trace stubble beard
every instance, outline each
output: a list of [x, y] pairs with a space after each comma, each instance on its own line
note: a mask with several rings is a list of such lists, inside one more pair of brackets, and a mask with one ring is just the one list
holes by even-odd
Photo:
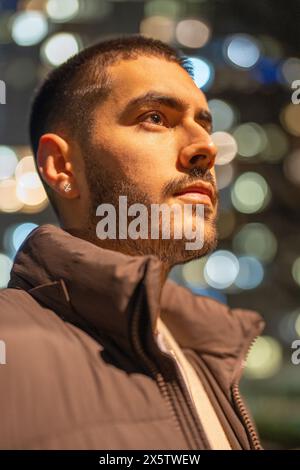
[[[126, 175], [113, 175], [105, 168], [100, 168], [95, 162], [99, 160], [99, 156], [93, 155], [89, 152], [85, 162], [86, 176], [90, 194], [90, 201], [87, 225], [84, 238], [105, 249], [116, 251], [132, 256], [140, 256], [151, 255], [155, 256], [165, 265], [170, 269], [174, 265], [184, 263], [188, 261], [202, 257], [214, 250], [217, 244], [216, 217], [216, 211], [213, 212], [205, 208], [204, 233], [204, 241], [203, 245], [200, 249], [186, 250], [186, 243], [191, 241], [183, 237], [179, 239], [173, 238], [171, 229], [171, 239], [151, 239], [150, 235], [147, 239], [140, 239], [134, 240], [130, 238], [113, 240], [111, 239], [101, 240], [97, 237], [96, 228], [99, 219], [96, 215], [96, 211], [98, 206], [105, 203], [113, 205], [116, 209], [116, 216], [117, 228], [119, 225], [119, 217], [117, 208], [119, 207], [119, 196], [127, 196], [128, 207], [133, 204], [137, 203], [142, 204], [148, 208], [148, 213], [150, 218], [151, 212], [150, 208], [152, 204], [160, 202], [151, 201], [149, 197], [145, 192], [136, 189], [135, 183], [129, 179]], [[149, 217], [148, 222], [148, 227], [152, 225]], [[128, 222], [132, 219], [128, 215]]]

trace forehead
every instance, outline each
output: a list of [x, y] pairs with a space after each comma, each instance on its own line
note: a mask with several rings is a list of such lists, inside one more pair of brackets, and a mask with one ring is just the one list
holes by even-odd
[[120, 107], [136, 96], [154, 89], [163, 94], [173, 95], [178, 97], [188, 104], [208, 109], [207, 101], [202, 91], [197, 87], [192, 78], [182, 67], [175, 63], [162, 58], [141, 56], [136, 59], [123, 60], [109, 67], [109, 73], [111, 77], [111, 83], [112, 87], [109, 100], [114, 102], [116, 106]]

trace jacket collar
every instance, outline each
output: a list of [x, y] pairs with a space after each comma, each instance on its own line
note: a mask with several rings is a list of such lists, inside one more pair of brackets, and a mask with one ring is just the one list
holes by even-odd
[[62, 318], [81, 326], [88, 325], [101, 334], [111, 339], [129, 355], [134, 355], [132, 332], [133, 313], [138, 310], [140, 326], [140, 340], [149, 342], [150, 346], [155, 343], [154, 332], [157, 316], [161, 311], [161, 317], [181, 347], [193, 349], [209, 363], [210, 367], [222, 369], [227, 387], [240, 370], [250, 344], [262, 331], [264, 323], [260, 315], [255, 312], [228, 308], [224, 305], [207, 297], [196, 296], [187, 289], [167, 280], [160, 293], [160, 276], [161, 264], [158, 258], [151, 256], [130, 256], [98, 247], [93, 244], [74, 236], [54, 225], [46, 224], [35, 229], [26, 239], [16, 255], [8, 287], [24, 289], [44, 306], [51, 309]]

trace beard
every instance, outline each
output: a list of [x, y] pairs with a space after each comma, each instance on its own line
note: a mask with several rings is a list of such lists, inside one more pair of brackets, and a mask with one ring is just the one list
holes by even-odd
[[[115, 209], [119, 208], [119, 196], [126, 196], [128, 208], [134, 204], [143, 204], [148, 210], [148, 228], [151, 227], [151, 205], [163, 203], [152, 199], [148, 193], [139, 188], [128, 176], [117, 171], [113, 173], [97, 164], [99, 160], [99, 152], [89, 148], [85, 162], [85, 169], [90, 195], [90, 200], [87, 229], [85, 231], [84, 238], [101, 247], [132, 256], [154, 255], [170, 269], [174, 265], [183, 263], [204, 256], [215, 248], [217, 243], [216, 224], [216, 212], [204, 205], [204, 227], [203, 242], [200, 249], [186, 249], [186, 243], [191, 242], [191, 238], [187, 239], [183, 233], [180, 239], [174, 238], [174, 225], [171, 224], [170, 236], [167, 240], [161, 236], [162, 230], [161, 216], [159, 222], [159, 239], [152, 239], [149, 228], [147, 239], [138, 238], [133, 239], [127, 235], [126, 239], [98, 239], [96, 228], [100, 218], [96, 214], [98, 206], [102, 204], [111, 204]], [[193, 168], [185, 177], [181, 178], [181, 183], [190, 184], [197, 179], [199, 181], [200, 172], [203, 179], [209, 181], [215, 189], [214, 179], [210, 173], [203, 175], [203, 171]], [[173, 189], [178, 186], [178, 181], [173, 180], [163, 187], [163, 200], [174, 193]], [[193, 204], [192, 216], [193, 220], [193, 232], [195, 225], [195, 208]], [[120, 214], [116, 211], [116, 228], [120, 223]], [[215, 210], [217, 207], [217, 194], [215, 200]], [[128, 216], [128, 224], [133, 218]], [[171, 222], [174, 221], [171, 216]]]

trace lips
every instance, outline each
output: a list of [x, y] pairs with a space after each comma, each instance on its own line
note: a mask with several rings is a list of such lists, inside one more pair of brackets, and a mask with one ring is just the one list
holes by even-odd
[[210, 203], [213, 203], [215, 198], [214, 196], [214, 192], [211, 186], [212, 185], [208, 185], [201, 183], [199, 184], [195, 184], [184, 188], [174, 194], [175, 198], [176, 197], [197, 198], [197, 194], [199, 194], [199, 198], [200, 200], [202, 194], [204, 200], [210, 199]]

